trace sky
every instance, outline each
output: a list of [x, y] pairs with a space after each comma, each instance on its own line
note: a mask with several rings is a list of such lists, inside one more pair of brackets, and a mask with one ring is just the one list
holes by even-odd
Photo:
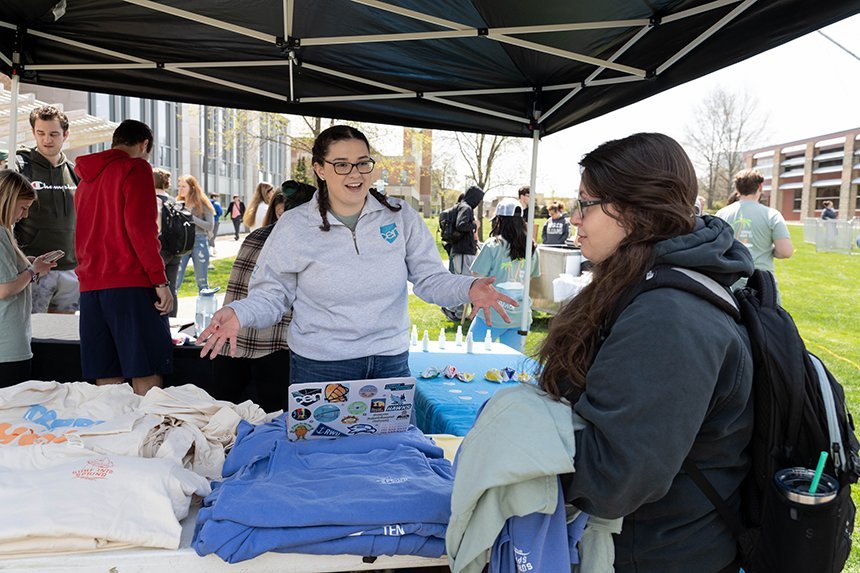
[[[714, 88], [721, 87], [730, 92], [745, 92], [757, 100], [758, 108], [768, 115], [768, 126], [760, 146], [782, 143], [854, 128], [860, 125], [860, 62], [816, 32], [805, 36], [731, 66], [606, 115], [542, 138], [539, 148], [537, 191], [545, 196], [573, 197], [579, 184], [578, 160], [586, 153], [605, 141], [644, 131], [662, 132], [684, 143], [686, 127], [693, 123], [695, 109]], [[488, 198], [498, 195], [514, 196], [519, 185], [528, 183], [531, 157], [531, 140], [524, 140], [519, 151], [506, 159], [503, 179], [514, 181], [521, 176], [522, 182], [490, 190]], [[860, 14], [824, 28], [823, 32], [860, 57]]]

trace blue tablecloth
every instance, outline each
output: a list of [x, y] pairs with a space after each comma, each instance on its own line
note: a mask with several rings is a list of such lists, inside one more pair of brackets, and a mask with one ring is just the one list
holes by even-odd
[[[501, 384], [484, 380], [484, 375], [489, 369], [510, 367], [518, 371], [525, 370], [533, 374], [538, 366], [535, 361], [508, 347], [495, 343], [490, 351], [485, 350], [483, 342], [475, 345], [475, 353], [467, 355], [462, 347], [455, 347], [451, 341], [446, 344], [446, 349], [441, 349], [434, 341], [430, 351], [423, 351], [417, 346], [410, 350], [410, 369], [418, 381], [415, 398], [415, 424], [424, 432], [430, 434], [451, 434], [463, 437], [472, 426], [480, 408], [493, 394], [503, 388], [512, 386], [515, 382]], [[418, 378], [422, 370], [434, 366], [441, 371], [449, 364], [455, 366], [458, 371], [475, 373], [474, 382], [467, 383], [454, 379], [448, 379], [441, 376], [428, 380]]]

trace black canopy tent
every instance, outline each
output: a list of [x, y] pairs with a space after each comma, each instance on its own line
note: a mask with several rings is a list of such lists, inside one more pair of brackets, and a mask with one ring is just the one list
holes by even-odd
[[[602, 115], [771, 48], [860, 11], [860, 0], [553, 0], [525, 2], [517, 0], [171, 0], [4, 0], [0, 5], [0, 69], [13, 77], [13, 108], [20, 81], [57, 87], [210, 105], [430, 128], [533, 137], [532, 189], [540, 137]], [[10, 141], [15, 141], [15, 122], [10, 123]]]

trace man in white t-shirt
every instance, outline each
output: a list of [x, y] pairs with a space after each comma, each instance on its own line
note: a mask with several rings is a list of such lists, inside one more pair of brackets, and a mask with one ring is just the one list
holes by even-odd
[[[728, 222], [735, 230], [735, 238], [749, 249], [756, 269], [766, 270], [774, 274], [774, 258], [785, 259], [793, 255], [793, 245], [783, 217], [779, 211], [761, 204], [759, 200], [762, 194], [762, 185], [764, 178], [756, 169], [746, 169], [735, 175], [734, 184], [740, 200], [719, 210], [715, 215]], [[746, 282], [743, 278], [735, 287], [741, 286]]]

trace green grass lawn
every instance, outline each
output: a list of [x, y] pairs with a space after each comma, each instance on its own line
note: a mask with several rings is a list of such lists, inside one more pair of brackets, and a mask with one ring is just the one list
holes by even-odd
[[[829, 253], [816, 253], [814, 246], [802, 242], [802, 226], [791, 224], [790, 229], [795, 250], [793, 258], [776, 261], [776, 270], [784, 308], [791, 313], [808, 348], [822, 359], [844, 387], [849, 408], [855, 414], [860, 413], [860, 318], [860, 305], [857, 300], [860, 289], [860, 256]], [[444, 327], [450, 339], [456, 331], [457, 324], [446, 319], [437, 306], [425, 303], [413, 295], [409, 301], [410, 321], [418, 327], [419, 332], [430, 331], [431, 340], [437, 338], [440, 328]], [[525, 347], [527, 354], [533, 355], [547, 333], [552, 316], [537, 312]], [[208, 272], [210, 285], [226, 287], [232, 259], [215, 261], [216, 270]], [[860, 532], [855, 534], [852, 554], [844, 571], [860, 573]], [[196, 295], [196, 289], [190, 264], [189, 271], [179, 295], [183, 296]], [[853, 491], [854, 502], [860, 506], [860, 487], [854, 486]], [[438, 225], [436, 217], [427, 220], [428, 226], [434, 234]], [[439, 250], [443, 259], [447, 256], [436, 237]], [[469, 323], [467, 319], [463, 331], [467, 331]], [[854, 529], [860, 531], [860, 519]]]

